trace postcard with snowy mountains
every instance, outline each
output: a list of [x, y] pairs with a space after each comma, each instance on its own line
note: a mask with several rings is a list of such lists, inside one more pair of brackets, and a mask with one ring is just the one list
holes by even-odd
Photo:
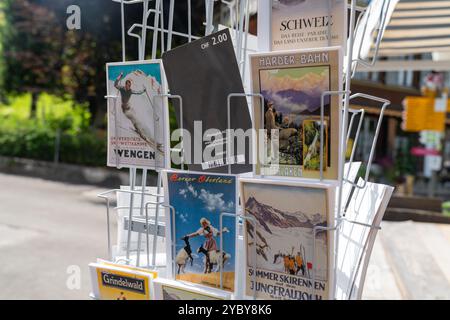
[[246, 216], [244, 241], [246, 249], [246, 295], [250, 297], [256, 296], [257, 299], [288, 300], [327, 300], [332, 294], [332, 289], [333, 251], [334, 241], [333, 232], [323, 229], [335, 224], [332, 212], [335, 186], [331, 184], [305, 183], [297, 182], [254, 179], [240, 179], [241, 202]]
[[167, 155], [166, 144], [166, 130], [168, 123], [166, 100], [159, 96], [165, 92], [161, 63], [158, 59], [144, 62], [107, 63], [108, 119], [108, 156], [107, 165], [113, 167], [135, 167], [153, 169], [166, 168]]
[[[340, 62], [341, 50], [335, 46], [330, 48], [251, 54], [252, 82], [253, 92], [261, 94], [264, 98], [264, 107], [259, 100], [255, 101], [253, 112], [255, 128], [259, 134], [257, 142], [257, 161], [255, 169], [257, 175], [266, 175], [311, 178], [315, 179], [320, 178], [321, 164], [323, 169], [323, 178], [333, 180], [338, 178], [339, 133], [340, 129], [339, 95], [329, 95], [328, 92], [341, 90], [342, 67]], [[321, 118], [322, 96], [323, 98], [323, 134], [321, 134], [322, 124]]]
[[[172, 230], [166, 234], [167, 242], [168, 261], [175, 261], [175, 266], [168, 266], [168, 274], [175, 274], [175, 279], [217, 288], [221, 287], [220, 271], [223, 270], [222, 284], [225, 291], [234, 292], [235, 286], [236, 240], [236, 217], [229, 214], [236, 215], [237, 201], [236, 177], [232, 175], [204, 174], [200, 173], [189, 173], [185, 171], [164, 171], [163, 179], [166, 205], [172, 207], [175, 212], [166, 211], [166, 230]], [[222, 254], [220, 250], [222, 245]]]

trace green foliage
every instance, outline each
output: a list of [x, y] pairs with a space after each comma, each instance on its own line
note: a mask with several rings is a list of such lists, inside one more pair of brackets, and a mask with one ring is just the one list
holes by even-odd
[[59, 80], [60, 74], [60, 58], [62, 50], [61, 43], [64, 35], [62, 26], [59, 24], [54, 12], [33, 2], [26, 0], [14, 0], [4, 8], [5, 15], [9, 29], [8, 33], [1, 39], [3, 43], [5, 64], [4, 81], [5, 89], [9, 92], [17, 93], [30, 92], [60, 92], [61, 88]]
[[104, 166], [106, 157], [106, 138], [104, 133], [95, 131], [89, 127], [90, 115], [86, 105], [74, 104], [71, 100], [66, 100], [47, 94], [40, 94], [37, 105], [36, 118], [29, 118], [29, 102], [31, 98], [31, 94], [26, 94], [9, 98], [9, 105], [0, 105], [0, 155], [48, 161], [53, 161], [55, 156], [57, 134], [60, 133], [60, 161], [66, 163], [99, 166]]
[[416, 157], [412, 156], [410, 151], [414, 144], [414, 138], [408, 137], [406, 141], [397, 149], [397, 154], [396, 161], [393, 167], [395, 179], [402, 182], [407, 175], [416, 175]]
[[2, 39], [4, 39], [7, 35], [9, 30], [8, 29], [7, 25], [6, 10], [7, 8], [10, 4], [10, 0], [6, 0], [2, 2], [0, 2], [0, 100], [2, 99], [3, 91], [3, 77], [5, 70], [5, 65], [4, 48]]

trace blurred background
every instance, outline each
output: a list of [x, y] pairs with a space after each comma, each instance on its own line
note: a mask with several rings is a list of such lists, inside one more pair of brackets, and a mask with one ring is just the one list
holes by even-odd
[[[106, 151], [106, 84], [105, 63], [122, 61], [120, 4], [109, 0], [1, 0], [0, 5], [0, 254], [4, 258], [0, 267], [0, 298], [25, 299], [82, 299], [88, 297], [90, 286], [87, 264], [106, 254], [105, 208], [95, 195], [101, 191], [128, 183], [127, 171], [105, 169]], [[450, 202], [450, 123], [447, 94], [450, 83], [450, 6], [447, 1], [433, 1], [434, 5], [426, 5], [427, 1], [401, 0], [396, 6], [380, 47], [380, 63], [371, 68], [359, 69], [352, 83], [352, 91], [380, 96], [393, 102], [385, 113], [371, 174], [372, 180], [396, 186], [396, 190], [386, 215], [385, 228], [378, 240], [369, 274], [366, 298], [450, 298]], [[366, 112], [355, 155], [355, 161], [367, 162], [382, 106], [357, 98], [351, 106]], [[202, 34], [205, 9], [203, 1], [192, 1], [193, 34]], [[187, 1], [177, 1], [173, 29], [187, 31]], [[81, 30], [67, 30], [68, 7], [74, 4], [81, 8]], [[142, 5], [129, 5], [126, 9], [126, 28], [142, 20]], [[68, 289], [69, 266], [78, 266], [82, 271], [80, 288]], [[231, 22], [227, 7], [216, 1], [215, 20], [227, 26]], [[138, 47], [135, 39], [127, 37], [127, 60], [136, 60]], [[428, 113], [415, 113], [414, 98], [427, 98]], [[424, 118], [436, 111], [435, 99], [445, 100], [442, 117]], [[253, 2], [252, 33], [256, 35], [256, 1]], [[184, 41], [175, 38], [173, 48]], [[348, 152], [349, 157], [354, 142], [351, 138]], [[359, 1], [359, 6], [365, 6], [371, 1]], [[363, 164], [360, 175], [367, 170]]]

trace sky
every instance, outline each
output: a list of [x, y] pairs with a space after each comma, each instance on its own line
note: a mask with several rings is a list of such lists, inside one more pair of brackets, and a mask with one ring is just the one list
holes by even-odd
[[142, 70], [147, 76], [151, 76], [156, 79], [158, 83], [161, 83], [161, 78], [160, 63], [145, 63], [143, 64], [124, 65], [114, 66], [109, 66], [108, 71], [108, 77], [110, 81], [115, 81], [122, 71], [124, 73], [123, 77], [125, 78], [127, 74], [131, 73], [137, 70]]

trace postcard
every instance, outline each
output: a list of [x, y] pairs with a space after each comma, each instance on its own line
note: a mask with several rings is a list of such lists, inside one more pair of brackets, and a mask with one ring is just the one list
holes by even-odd
[[163, 179], [166, 205], [172, 207], [174, 211], [167, 209], [166, 214], [166, 227], [172, 232], [167, 232], [168, 254], [168, 261], [173, 261], [173, 265], [169, 266], [177, 279], [221, 289], [220, 273], [222, 271], [222, 286], [224, 290], [235, 291], [236, 236], [236, 228], [237, 186], [236, 177], [232, 175], [223, 175], [194, 173], [179, 171], [164, 171]]
[[106, 263], [91, 263], [89, 265], [93, 289], [93, 293], [96, 299], [103, 300], [149, 300], [154, 299], [150, 289], [150, 284], [153, 278], [157, 276], [157, 272], [143, 272], [137, 269]]
[[345, 48], [347, 40], [347, 0], [260, 0], [258, 10], [258, 28], [260, 37], [259, 42], [260, 51], [276, 51], [315, 48], [331, 46], [341, 46]]
[[[231, 165], [231, 173], [238, 174], [252, 171], [251, 160], [251, 142], [248, 138], [239, 140], [234, 136], [230, 136], [230, 145], [228, 141], [227, 129], [232, 129], [237, 136], [241, 130], [246, 134], [252, 127], [250, 112], [246, 98], [242, 96], [245, 92], [234, 48], [230, 31], [225, 29], [167, 52], [162, 57], [169, 87], [172, 94], [182, 97], [182, 115], [180, 111], [180, 100], [173, 101], [179, 127], [187, 131], [183, 133], [183, 141], [179, 146], [184, 148], [184, 160], [190, 170], [194, 171], [224, 173], [228, 173], [228, 165]], [[238, 95], [230, 99], [230, 115], [228, 115], [228, 100], [231, 94]]]
[[332, 275], [334, 238], [333, 233], [324, 229], [334, 225], [334, 202], [335, 184], [330, 184], [282, 181], [263, 179], [240, 179], [240, 187], [241, 201], [246, 219], [244, 243], [246, 247], [246, 287], [245, 291], [247, 296], [254, 296], [258, 299], [291, 300], [325, 300], [332, 296]]
[[[261, 94], [264, 98], [264, 107], [259, 100], [255, 102], [253, 111], [254, 117], [254, 126], [258, 130], [257, 147], [257, 162], [254, 168], [257, 175], [315, 178], [320, 178], [320, 162], [321, 146], [323, 158], [322, 163], [324, 179], [337, 179], [339, 170], [338, 165], [340, 121], [340, 108], [339, 95], [327, 95], [326, 92], [341, 90], [341, 80], [340, 48], [327, 48], [323, 49], [300, 51], [289, 51], [273, 53], [251, 54], [252, 77], [253, 91]], [[323, 101], [323, 125], [321, 119], [322, 97]]]
[[133, 167], [155, 169], [167, 168], [167, 152], [166, 133], [169, 129], [168, 118], [168, 109], [166, 101], [161, 95], [166, 92], [160, 59], [141, 62], [107, 63], [108, 119], [108, 156], [107, 165], [113, 167]]
[[156, 298], [156, 300], [187, 300], [185, 301], [194, 300], [229, 300], [231, 296], [230, 293], [222, 291], [178, 281], [169, 280], [160, 278], [153, 281], [153, 285]]

